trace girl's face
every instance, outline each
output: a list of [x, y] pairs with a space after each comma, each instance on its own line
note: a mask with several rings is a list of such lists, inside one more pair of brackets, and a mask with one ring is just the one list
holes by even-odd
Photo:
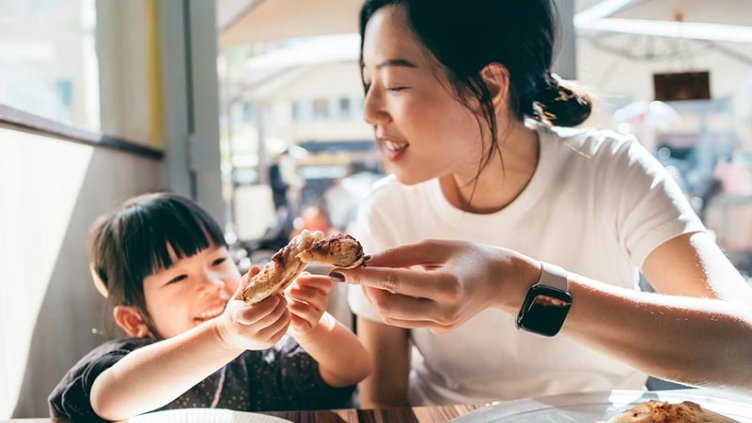
[[196, 255], [177, 260], [172, 249], [167, 245], [173, 260], [172, 266], [147, 276], [143, 282], [146, 308], [157, 331], [165, 339], [175, 336], [219, 315], [223, 312], [228, 301], [240, 285], [241, 275], [235, 264], [230, 258], [226, 247], [212, 247], [199, 251]]
[[364, 107], [364, 120], [374, 126], [379, 150], [388, 167], [403, 184], [411, 185], [448, 174], [468, 174], [474, 176], [482, 156], [481, 145], [481, 135], [475, 115], [450, 94], [452, 90], [445, 72], [410, 29], [402, 6], [386, 6], [377, 11], [370, 19], [365, 29], [363, 48], [363, 79], [367, 88]]

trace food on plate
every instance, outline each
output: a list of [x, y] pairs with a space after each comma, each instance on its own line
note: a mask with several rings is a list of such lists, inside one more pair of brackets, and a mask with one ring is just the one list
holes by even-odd
[[241, 296], [244, 301], [250, 305], [258, 303], [272, 295], [285, 289], [295, 278], [301, 274], [308, 263], [320, 263], [342, 268], [354, 268], [360, 266], [364, 260], [363, 248], [356, 239], [348, 235], [338, 234], [325, 238], [320, 231], [310, 232], [304, 230], [284, 247], [272, 256], [271, 260], [265, 264], [259, 273], [249, 278], [243, 287]]
[[693, 402], [687, 401], [677, 404], [666, 402], [652, 400], [645, 402], [635, 404], [630, 408], [611, 418], [607, 423], [722, 423], [738, 423], [737, 421], [724, 416], [715, 412], [705, 409], [701, 406]]

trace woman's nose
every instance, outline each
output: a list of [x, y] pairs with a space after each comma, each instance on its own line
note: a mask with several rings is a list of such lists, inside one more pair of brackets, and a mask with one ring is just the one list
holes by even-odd
[[390, 122], [391, 118], [389, 114], [385, 109], [383, 103], [382, 94], [372, 86], [366, 94], [364, 101], [363, 120], [373, 126], [383, 125]]

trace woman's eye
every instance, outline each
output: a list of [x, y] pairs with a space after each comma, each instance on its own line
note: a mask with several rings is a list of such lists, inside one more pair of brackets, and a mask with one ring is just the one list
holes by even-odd
[[399, 92], [408, 89], [409, 87], [402, 86], [399, 86], [395, 87], [386, 87], [387, 91], [392, 92]]
[[226, 257], [222, 257], [222, 258], [215, 259], [212, 263], [212, 266], [217, 266], [221, 264], [226, 261], [227, 258]]
[[179, 282], [187, 278], [187, 275], [183, 274], [182, 274], [175, 277], [168, 281], [167, 285]]

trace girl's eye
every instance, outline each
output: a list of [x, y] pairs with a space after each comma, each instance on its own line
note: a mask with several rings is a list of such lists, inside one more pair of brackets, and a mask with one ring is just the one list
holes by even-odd
[[386, 87], [387, 91], [394, 92], [399, 92], [407, 89], [410, 87], [401, 86], [397, 86], [399, 87]]
[[217, 259], [216, 259], [212, 262], [212, 266], [217, 266], [221, 264], [226, 261], [227, 258], [226, 257], [222, 257]]
[[167, 285], [179, 282], [187, 278], [187, 275], [183, 274], [181, 274], [168, 281]]

